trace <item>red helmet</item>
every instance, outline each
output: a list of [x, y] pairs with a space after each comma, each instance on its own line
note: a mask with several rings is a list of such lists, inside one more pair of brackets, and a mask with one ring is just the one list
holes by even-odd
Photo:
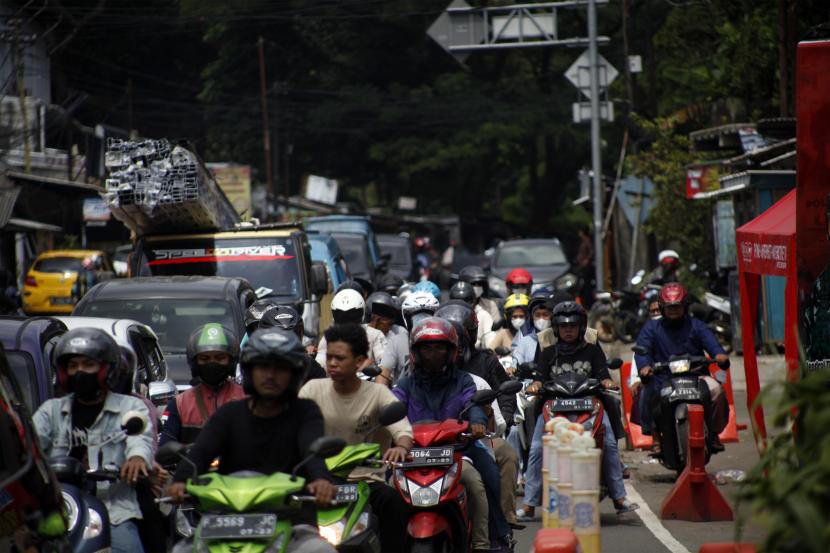
[[689, 298], [688, 293], [684, 286], [675, 282], [666, 284], [661, 288], [658, 299], [658, 302], [662, 311], [664, 307], [671, 305], [683, 305], [684, 307], [688, 304]]
[[419, 346], [429, 343], [444, 343], [449, 346], [448, 357], [448, 361], [455, 359], [459, 341], [457, 332], [452, 324], [448, 321], [444, 319], [436, 317], [425, 317], [418, 322], [413, 328], [410, 335], [410, 355], [413, 366], [420, 366], [421, 360]]
[[505, 280], [508, 287], [513, 286], [531, 286], [533, 283], [532, 275], [526, 270], [522, 268], [515, 268], [509, 272]]

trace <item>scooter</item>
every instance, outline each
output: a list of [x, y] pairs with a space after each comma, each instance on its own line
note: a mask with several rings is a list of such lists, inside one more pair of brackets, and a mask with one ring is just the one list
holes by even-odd
[[[685, 468], [689, 447], [688, 406], [694, 404], [703, 406], [705, 410], [710, 403], [709, 387], [698, 377], [709, 374], [708, 367], [712, 361], [706, 357], [688, 356], [674, 356], [667, 362], [654, 364], [652, 369], [655, 374], [666, 374], [669, 378], [668, 382], [661, 388], [659, 400], [653, 410], [655, 424], [659, 434], [661, 452], [658, 457], [662, 465], [679, 473]], [[710, 432], [704, 420], [705, 452], [705, 462], [708, 463], [713, 452], [709, 446]], [[634, 346], [633, 351], [640, 355], [646, 355], [647, 351], [642, 346]], [[718, 365], [723, 369], [728, 369], [729, 361]]]
[[[314, 496], [300, 495], [306, 484], [305, 479], [296, 476], [298, 472], [310, 459], [331, 457], [341, 452], [346, 444], [342, 439], [320, 437], [311, 444], [308, 456], [295, 467], [291, 474], [279, 473], [268, 475], [248, 471], [225, 475], [214, 472], [196, 476], [187, 481], [186, 488], [189, 499], [201, 514], [192, 542], [182, 540], [174, 546], [173, 552], [186, 551], [220, 553], [260, 553], [264, 552], [285, 553], [294, 531], [290, 516], [299, 511], [305, 503], [314, 503]], [[183, 453], [185, 446], [175, 442], [168, 442], [157, 451], [156, 460], [161, 464], [172, 464], [178, 460], [193, 464]], [[156, 503], [171, 503], [170, 496], [156, 499]]]
[[81, 461], [71, 456], [52, 457], [49, 464], [61, 485], [61, 490], [67, 521], [67, 539], [73, 553], [90, 553], [110, 550], [111, 545], [110, 520], [106, 506], [95, 494], [96, 482], [113, 482], [119, 479], [120, 469], [112, 465], [103, 465], [103, 446], [125, 436], [137, 435], [143, 432], [148, 422], [142, 413], [135, 411], [128, 411], [121, 419], [122, 432], [114, 434], [98, 444], [97, 468], [84, 471]]
[[410, 461], [395, 464], [394, 479], [396, 487], [406, 502], [412, 506], [414, 512], [409, 521], [407, 528], [411, 553], [445, 552], [454, 551], [463, 552], [469, 550], [471, 541], [471, 521], [468, 510], [466, 490], [460, 479], [462, 470], [462, 451], [473, 437], [469, 432], [469, 422], [461, 420], [469, 407], [489, 405], [501, 395], [517, 393], [522, 384], [516, 381], [509, 381], [502, 384], [498, 390], [480, 390], [474, 394], [470, 405], [461, 412], [458, 419], [413, 424], [413, 433], [416, 446], [410, 453]]
[[320, 535], [342, 553], [377, 553], [381, 551], [378, 535], [378, 527], [377, 516], [373, 513], [369, 503], [370, 488], [366, 481], [345, 482], [351, 472], [358, 466], [382, 467], [380, 459], [381, 449], [377, 443], [368, 443], [368, 439], [381, 427], [393, 424], [405, 418], [407, 414], [406, 406], [398, 401], [388, 405], [379, 412], [379, 424], [367, 432], [364, 443], [346, 446], [339, 454], [326, 459], [326, 465], [330, 473], [344, 482], [337, 485], [337, 493], [331, 508], [317, 509], [317, 518]]

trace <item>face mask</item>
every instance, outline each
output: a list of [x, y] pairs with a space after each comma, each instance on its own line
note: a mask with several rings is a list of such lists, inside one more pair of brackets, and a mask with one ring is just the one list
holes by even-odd
[[211, 386], [217, 386], [223, 383], [228, 377], [229, 369], [227, 365], [216, 363], [199, 364], [199, 375], [202, 381]]
[[87, 401], [95, 400], [99, 397], [102, 391], [101, 387], [99, 383], [97, 373], [76, 372], [70, 379], [70, 389], [80, 399]]
[[515, 319], [511, 319], [511, 323], [514, 329], [518, 330], [522, 328], [527, 320], [524, 318], [513, 318]]
[[551, 325], [551, 321], [548, 319], [534, 319], [534, 326], [537, 331], [542, 331], [548, 329]]
[[476, 298], [481, 298], [483, 294], [484, 290], [483, 286], [475, 286], [474, 284], [473, 288], [474, 292]]

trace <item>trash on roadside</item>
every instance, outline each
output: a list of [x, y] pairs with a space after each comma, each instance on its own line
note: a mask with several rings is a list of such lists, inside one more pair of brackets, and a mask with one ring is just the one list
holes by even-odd
[[718, 485], [724, 485], [730, 482], [742, 482], [746, 477], [745, 471], [737, 469], [719, 470], [715, 475], [715, 480]]

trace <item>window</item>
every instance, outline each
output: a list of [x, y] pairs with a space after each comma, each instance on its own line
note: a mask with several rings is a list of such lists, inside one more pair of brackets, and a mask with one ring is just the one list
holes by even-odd
[[566, 264], [567, 261], [560, 245], [554, 242], [548, 242], [546, 243], [538, 243], [509, 245], [499, 249], [494, 265], [500, 267], [512, 267], [545, 266], [560, 264]]
[[51, 273], [80, 272], [82, 268], [82, 259], [73, 257], [52, 257], [37, 260], [33, 268], [34, 271], [45, 273]]
[[24, 401], [29, 411], [33, 413], [39, 405], [37, 389], [38, 385], [34, 370], [34, 364], [30, 354], [23, 352], [18, 352], [6, 351], [6, 357], [8, 361], [11, 372], [16, 380], [22, 393]]

